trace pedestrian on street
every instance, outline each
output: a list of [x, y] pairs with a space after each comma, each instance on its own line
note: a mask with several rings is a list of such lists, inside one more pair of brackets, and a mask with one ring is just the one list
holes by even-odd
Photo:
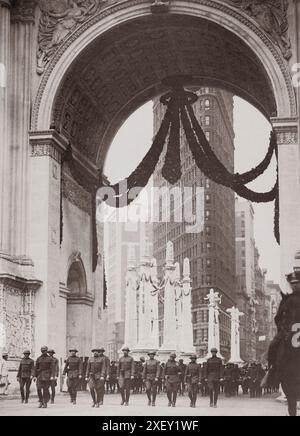
[[70, 402], [74, 405], [76, 405], [78, 388], [79, 388], [79, 384], [82, 378], [83, 366], [82, 360], [76, 355], [79, 351], [75, 348], [69, 349], [70, 356], [66, 359], [64, 368], [63, 372], [63, 376], [67, 376], [67, 382], [68, 390], [70, 397]]
[[8, 353], [4, 352], [2, 354], [2, 358], [0, 362], [0, 395], [8, 395], [9, 377], [8, 358]]
[[117, 377], [119, 385], [122, 400], [121, 405], [128, 406], [130, 397], [131, 384], [134, 379], [135, 373], [135, 363], [133, 358], [129, 355], [130, 351], [129, 347], [125, 347], [122, 351], [123, 351], [123, 357], [121, 357], [118, 363], [117, 373]]
[[91, 395], [93, 400], [92, 407], [98, 408], [103, 405], [105, 389], [106, 365], [106, 359], [103, 354], [105, 350], [102, 348], [96, 348], [91, 351], [95, 355], [89, 359], [87, 366], [86, 377], [86, 381], [88, 381]]
[[176, 359], [177, 356], [174, 352], [170, 357], [164, 368], [163, 376], [166, 382], [166, 386], [168, 401], [168, 406], [176, 407], [176, 403], [180, 382], [180, 378], [181, 374], [179, 365]]
[[23, 354], [24, 356], [21, 361], [19, 367], [17, 375], [17, 380], [19, 383], [20, 387], [21, 399], [21, 403], [27, 404], [29, 399], [30, 391], [31, 384], [34, 377], [34, 360], [30, 358], [30, 354], [31, 354], [29, 350], [25, 350]]
[[201, 366], [197, 364], [197, 356], [193, 354], [190, 358], [191, 362], [186, 366], [185, 376], [184, 377], [184, 381], [187, 386], [187, 388], [190, 400], [190, 407], [195, 408], [196, 406], [197, 399], [199, 387], [201, 383]]
[[142, 378], [146, 387], [146, 392], [148, 399], [148, 406], [152, 406], [155, 407], [156, 403], [157, 391], [158, 387], [158, 383], [160, 375], [160, 362], [155, 359], [156, 354], [157, 353], [153, 351], [148, 353], [149, 359], [145, 362], [143, 370]]
[[51, 381], [55, 380], [55, 362], [52, 357], [48, 356], [48, 347], [44, 345], [41, 349], [41, 356], [37, 359], [34, 374], [34, 380], [37, 384], [37, 391], [39, 399], [39, 408], [47, 408], [47, 405], [50, 399], [50, 395], [49, 390]]
[[53, 356], [56, 354], [54, 350], [52, 349], [51, 348], [48, 352], [48, 355], [54, 360], [55, 370], [55, 377], [53, 381], [52, 379], [50, 383], [51, 397], [51, 404], [54, 404], [55, 400], [56, 391], [57, 381], [59, 377], [59, 360]]
[[223, 367], [222, 360], [217, 357], [218, 350], [214, 347], [211, 351], [212, 357], [208, 359], [205, 367], [206, 375], [206, 379], [209, 391], [210, 397], [210, 407], [214, 407], [217, 408], [218, 399], [220, 391], [220, 383], [223, 379]]

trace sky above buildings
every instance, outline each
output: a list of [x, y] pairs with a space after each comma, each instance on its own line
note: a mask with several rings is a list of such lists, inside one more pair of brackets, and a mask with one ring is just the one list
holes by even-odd
[[[104, 170], [110, 181], [114, 183], [129, 175], [141, 161], [152, 144], [153, 132], [153, 111], [152, 102], [149, 102], [133, 114], [124, 124], [116, 136], [110, 149]], [[271, 128], [269, 122], [252, 106], [237, 96], [234, 100], [234, 111], [235, 145], [235, 167], [237, 172], [245, 172], [260, 163], [267, 151]], [[254, 204], [255, 216], [255, 235], [256, 243], [261, 255], [260, 266], [268, 270], [267, 278], [279, 283], [280, 277], [280, 257], [279, 248], [275, 240], [273, 231], [274, 213], [274, 204]], [[263, 192], [272, 188], [276, 180], [276, 164], [274, 160], [269, 170], [256, 181], [249, 185], [252, 189]]]

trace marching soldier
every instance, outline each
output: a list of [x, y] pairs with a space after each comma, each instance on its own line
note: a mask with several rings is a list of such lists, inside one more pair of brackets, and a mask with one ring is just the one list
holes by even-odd
[[155, 407], [156, 403], [157, 391], [158, 387], [158, 383], [160, 375], [160, 362], [155, 359], [156, 353], [151, 351], [148, 355], [149, 355], [149, 360], [145, 362], [142, 377], [144, 382], [146, 386], [146, 392], [148, 399], [148, 406], [152, 406]]
[[176, 354], [171, 354], [169, 359], [164, 368], [164, 377], [166, 384], [167, 396], [169, 401], [168, 406], [176, 407], [176, 403], [177, 397], [180, 381], [180, 369], [179, 365], [176, 361]]
[[50, 398], [49, 388], [50, 386], [50, 382], [55, 379], [55, 363], [53, 359], [48, 355], [48, 347], [45, 346], [41, 348], [41, 356], [37, 359], [34, 374], [34, 379], [37, 383], [37, 391], [39, 399], [39, 408], [46, 408]]
[[108, 382], [109, 388], [111, 394], [114, 394], [116, 389], [117, 383], [117, 369], [116, 362], [114, 361], [112, 361], [110, 365], [109, 374], [109, 378]]
[[180, 377], [179, 393], [182, 397], [184, 395], [185, 387], [185, 383], [184, 381], [186, 369], [187, 365], [185, 364], [184, 363], [183, 359], [180, 359], [179, 362], [180, 374], [181, 372]]
[[105, 349], [93, 349], [94, 357], [91, 357], [88, 362], [86, 374], [86, 379], [89, 383], [90, 390], [93, 401], [92, 407], [96, 407], [98, 408], [103, 404], [105, 389], [106, 365], [106, 359], [103, 354]]
[[52, 349], [51, 349], [48, 351], [48, 355], [54, 360], [55, 368], [55, 379], [50, 382], [51, 396], [51, 404], [54, 404], [56, 391], [57, 381], [57, 380], [59, 376], [59, 360], [53, 356], [56, 354], [54, 350]]
[[123, 350], [124, 356], [120, 358], [118, 365], [117, 372], [117, 377], [119, 385], [121, 395], [122, 399], [121, 405], [128, 406], [130, 397], [131, 381], [134, 380], [135, 370], [135, 363], [133, 358], [129, 354], [130, 350], [126, 346]]
[[205, 368], [206, 374], [206, 378], [210, 395], [210, 407], [217, 407], [218, 398], [220, 390], [220, 382], [223, 377], [223, 367], [222, 360], [217, 357], [218, 350], [214, 347], [211, 351], [212, 357], [207, 360], [207, 364]]
[[[19, 382], [20, 388], [21, 398], [21, 402], [27, 404], [29, 399], [30, 391], [31, 384], [34, 376], [34, 361], [29, 357], [31, 353], [30, 352], [29, 350], [25, 350], [23, 354], [24, 354], [24, 358], [21, 360], [18, 371], [17, 376], [17, 381]], [[25, 387], [25, 392], [24, 390]]]
[[187, 385], [189, 397], [191, 401], [190, 406], [190, 407], [195, 408], [196, 406], [198, 392], [198, 388], [201, 382], [201, 366], [197, 364], [197, 355], [193, 355], [190, 357], [191, 361], [186, 367], [186, 369], [184, 379], [185, 384]]
[[67, 375], [67, 381], [68, 391], [70, 396], [70, 400], [73, 405], [76, 405], [77, 397], [77, 393], [80, 381], [82, 379], [83, 365], [82, 360], [77, 356], [78, 350], [74, 348], [69, 350], [70, 356], [67, 358], [63, 372], [63, 376]]

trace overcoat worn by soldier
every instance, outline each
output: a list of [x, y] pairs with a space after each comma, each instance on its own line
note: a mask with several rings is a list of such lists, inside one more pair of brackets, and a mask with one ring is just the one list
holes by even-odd
[[63, 372], [63, 376], [67, 375], [67, 384], [71, 403], [76, 404], [77, 397], [77, 393], [79, 386], [80, 381], [82, 377], [83, 367], [83, 363], [81, 357], [76, 356], [77, 350], [75, 349], [71, 349], [68, 351], [72, 354], [66, 360]]
[[[17, 379], [20, 385], [20, 389], [22, 404], [24, 401], [27, 405], [28, 401], [30, 392], [30, 388], [34, 374], [34, 360], [29, 357], [31, 353], [30, 352], [29, 350], [25, 350], [23, 354], [24, 354], [24, 359], [23, 357], [20, 363], [17, 375]], [[25, 392], [24, 390], [25, 387]]]
[[57, 380], [59, 376], [59, 361], [54, 355], [56, 354], [54, 350], [53, 349], [49, 349], [48, 351], [48, 355], [54, 360], [55, 370], [54, 368], [55, 375], [55, 379], [50, 382], [51, 394], [51, 403], [54, 404], [55, 396], [56, 392]]

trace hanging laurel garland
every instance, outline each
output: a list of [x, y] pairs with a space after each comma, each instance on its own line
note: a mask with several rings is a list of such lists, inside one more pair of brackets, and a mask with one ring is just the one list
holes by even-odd
[[[182, 125], [186, 138], [196, 164], [201, 171], [210, 179], [216, 183], [230, 188], [238, 195], [252, 202], [263, 203], [275, 201], [274, 232], [276, 240], [280, 244], [279, 219], [279, 188], [278, 165], [278, 151], [276, 134], [272, 130], [267, 154], [261, 163], [249, 171], [242, 174], [236, 173], [232, 175], [218, 158], [210, 145], [203, 130], [196, 117], [192, 106], [198, 99], [197, 95], [184, 89], [180, 78], [173, 78], [169, 81], [172, 91], [161, 97], [161, 103], [165, 105], [167, 109], [159, 130], [154, 139], [152, 146], [136, 169], [129, 177], [114, 185], [108, 183], [104, 184], [100, 172], [98, 178], [86, 177], [73, 157], [71, 144], [67, 150], [62, 161], [68, 163], [73, 178], [86, 190], [91, 194], [92, 200], [93, 264], [93, 271], [97, 266], [97, 259], [98, 255], [96, 217], [96, 196], [99, 188], [104, 188], [109, 192], [102, 200], [112, 207], [120, 208], [130, 205], [147, 185], [158, 163], [168, 138], [167, 152], [162, 172], [163, 177], [171, 184], [176, 184], [182, 175], [180, 156], [180, 126]], [[277, 161], [277, 179], [273, 188], [268, 192], [262, 193], [251, 190], [246, 185], [255, 180], [264, 173], [270, 164], [275, 153]], [[61, 204], [61, 242], [63, 225], [62, 214], [62, 201]]]

